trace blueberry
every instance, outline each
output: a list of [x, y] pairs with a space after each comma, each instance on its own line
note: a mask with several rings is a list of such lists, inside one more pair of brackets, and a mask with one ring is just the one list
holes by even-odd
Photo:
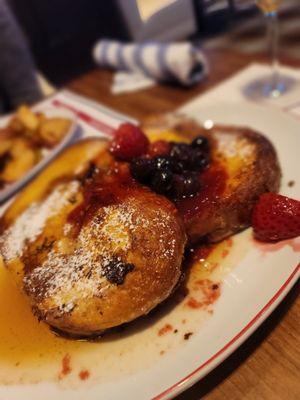
[[191, 144], [192, 147], [201, 149], [204, 152], [208, 152], [210, 147], [208, 139], [204, 136], [200, 135], [194, 139]]
[[137, 180], [142, 183], [146, 183], [150, 180], [153, 173], [155, 169], [153, 163], [151, 159], [143, 158], [137, 158], [132, 161], [130, 165], [130, 171], [133, 177]]
[[166, 169], [158, 170], [155, 172], [151, 181], [151, 186], [155, 192], [162, 194], [167, 194], [171, 188], [173, 180], [173, 175], [169, 168], [164, 168]]
[[182, 172], [190, 169], [190, 162], [194, 149], [190, 146], [186, 144], [182, 143], [173, 143], [170, 154], [172, 161], [172, 168], [173, 172], [181, 174]]
[[181, 143], [174, 143], [170, 153], [172, 161], [171, 167], [173, 172], [180, 174], [186, 171], [200, 171], [208, 165], [209, 161], [209, 156], [207, 152], [205, 152], [200, 148]]
[[209, 163], [209, 157], [208, 153], [204, 152], [199, 148], [193, 148], [193, 152], [191, 152], [191, 155], [189, 161], [189, 170], [196, 171], [200, 171], [204, 169]]
[[117, 285], [120, 285], [124, 283], [127, 274], [132, 271], [135, 267], [134, 264], [122, 262], [120, 258], [113, 258], [108, 264], [104, 264], [102, 273], [110, 283]]
[[178, 198], [182, 197], [193, 196], [199, 191], [200, 187], [199, 177], [197, 173], [193, 172], [185, 172], [184, 174], [180, 175], [174, 175], [173, 179], [173, 183], [172, 187], [174, 195]]

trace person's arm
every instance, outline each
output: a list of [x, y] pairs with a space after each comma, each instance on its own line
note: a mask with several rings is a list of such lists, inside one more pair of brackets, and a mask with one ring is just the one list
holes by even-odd
[[10, 107], [14, 108], [23, 103], [31, 103], [40, 99], [42, 94], [37, 80], [34, 63], [31, 56], [30, 51], [23, 34], [16, 20], [8, 6], [5, 0], [0, 0], [0, 86], [2, 90], [7, 98]]

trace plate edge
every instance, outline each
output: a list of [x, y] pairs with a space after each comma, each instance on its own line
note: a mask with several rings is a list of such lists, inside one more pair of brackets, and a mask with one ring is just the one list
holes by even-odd
[[[253, 318], [227, 343], [207, 360], [198, 367], [183, 378], [151, 399], [152, 400], [166, 400], [182, 392], [187, 389], [210, 372], [213, 368], [207, 370], [207, 371], [201, 378], [197, 378], [197, 376], [201, 370], [216, 360], [219, 356], [223, 355], [224, 357], [220, 359], [216, 366], [220, 364], [242, 344], [260, 325], [255, 326], [255, 323], [259, 321], [264, 322], [271, 313], [277, 307], [292, 288], [298, 278], [296, 273], [300, 272], [300, 262], [298, 264], [288, 278], [271, 298]], [[282, 294], [283, 296], [277, 304], [276, 302]], [[224, 354], [229, 348], [230, 350], [228, 354]], [[238, 339], [242, 339], [241, 343], [238, 343]], [[296, 278], [293, 284], [290, 283]], [[286, 288], [291, 284], [290, 288]]]

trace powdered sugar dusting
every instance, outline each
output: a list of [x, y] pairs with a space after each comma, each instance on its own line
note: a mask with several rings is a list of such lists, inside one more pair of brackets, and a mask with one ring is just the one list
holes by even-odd
[[177, 244], [175, 238], [166, 244], [165, 233], [169, 226], [172, 217], [167, 213], [159, 209], [154, 210], [151, 220], [142, 214], [140, 209], [135, 207], [135, 201], [128, 201], [121, 204], [100, 208], [96, 214], [87, 224], [83, 226], [76, 240], [76, 249], [70, 254], [63, 254], [52, 249], [44, 263], [33, 270], [24, 280], [26, 290], [33, 295], [38, 302], [51, 301], [50, 309], [55, 309], [56, 313], [61, 314], [72, 311], [79, 299], [91, 299], [95, 297], [101, 297], [112, 284], [105, 278], [105, 269], [113, 261], [127, 261], [127, 254], [132, 248], [131, 240], [141, 228], [148, 229], [157, 236], [157, 251], [161, 259], [172, 257]]
[[253, 152], [255, 145], [241, 135], [235, 135], [227, 134], [221, 131], [219, 132], [214, 132], [214, 137], [215, 135], [218, 150], [227, 157], [236, 157], [236, 156], [244, 158], [251, 156]]
[[77, 191], [79, 183], [74, 181], [68, 184], [64, 184], [58, 185], [48, 197], [40, 203], [37, 202], [30, 205], [3, 234], [0, 238], [0, 246], [2, 255], [5, 261], [8, 261], [22, 255], [26, 243], [31, 243], [41, 234], [47, 220], [49, 218], [56, 213], [66, 205], [69, 197]]
[[[119, 207], [110, 206], [103, 209], [105, 215], [105, 219], [101, 229], [101, 235], [103, 235], [105, 240], [108, 240], [113, 248], [114, 251], [123, 250], [128, 250], [130, 246], [130, 237], [129, 233], [134, 227], [132, 220], [133, 210], [123, 206]], [[93, 226], [97, 233], [98, 227], [93, 220]]]
[[88, 250], [83, 242], [81, 247], [75, 250], [73, 254], [69, 255], [60, 254], [53, 251], [49, 253], [47, 261], [43, 263], [40, 267], [35, 268], [31, 275], [24, 277], [25, 287], [34, 295], [39, 302], [46, 298], [51, 298], [52, 308], [57, 308], [59, 312], [65, 313], [71, 311], [78, 298], [82, 299], [100, 294], [102, 283], [106, 284], [104, 277], [101, 276], [100, 259], [94, 254]]
[[104, 268], [114, 259], [120, 261], [130, 247], [130, 237], [128, 229], [132, 226], [132, 218], [133, 210], [125, 205], [118, 206], [112, 205], [101, 209], [100, 211], [87, 225], [83, 226], [77, 238], [77, 243], [76, 248], [72, 254], [65, 254], [59, 253], [53, 250], [49, 253], [46, 261], [40, 266], [34, 269], [31, 274], [24, 278], [25, 288], [35, 296], [38, 301], [51, 298], [51, 308], [55, 308], [57, 313], [66, 313], [73, 309], [72, 305], [76, 304], [79, 298], [83, 299], [100, 296], [102, 291], [108, 288], [111, 284], [104, 278]]

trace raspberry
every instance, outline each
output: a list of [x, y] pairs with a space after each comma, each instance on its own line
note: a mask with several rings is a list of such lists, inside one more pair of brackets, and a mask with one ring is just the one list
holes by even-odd
[[260, 196], [259, 200], [254, 208], [252, 216], [252, 224], [255, 236], [258, 240], [265, 241], [277, 241], [292, 238], [300, 235], [300, 201], [295, 200], [275, 193], [267, 193]]
[[111, 143], [110, 148], [110, 152], [118, 159], [124, 161], [129, 161], [146, 153], [148, 149], [149, 143], [148, 139], [145, 135], [140, 129], [140, 128], [130, 123], [122, 123], [119, 127], [115, 132], [115, 136]]
[[152, 157], [164, 155], [168, 155], [170, 151], [170, 145], [167, 141], [163, 140], [158, 140], [150, 144], [148, 154], [149, 152], [149, 156]]

